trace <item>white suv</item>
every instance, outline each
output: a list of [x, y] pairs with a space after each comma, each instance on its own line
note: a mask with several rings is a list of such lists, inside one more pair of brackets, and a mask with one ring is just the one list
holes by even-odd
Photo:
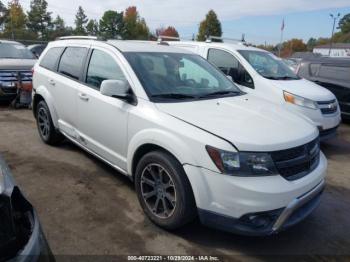
[[325, 140], [334, 136], [341, 120], [341, 114], [338, 102], [335, 96], [328, 90], [310, 81], [301, 78], [294, 73], [283, 61], [267, 51], [252, 47], [245, 46], [241, 43], [196, 42], [184, 42], [173, 41], [168, 44], [177, 47], [187, 49], [200, 55], [215, 65], [227, 75], [231, 77], [236, 84], [244, 91], [284, 107], [292, 112], [306, 116], [311, 119], [314, 125], [319, 128], [321, 140]]
[[66, 39], [50, 43], [34, 69], [34, 79], [33, 108], [41, 138], [45, 143], [55, 145], [65, 137], [82, 148], [110, 165], [133, 180], [140, 203], [145, 213], [155, 224], [168, 229], [178, 228], [198, 216], [203, 224], [237, 233], [253, 235], [264, 235], [279, 231], [301, 221], [318, 205], [324, 187], [327, 162], [319, 147], [319, 132], [309, 121], [276, 106], [244, 93], [219, 70], [199, 56], [187, 51], [167, 46], [127, 41], [101, 41], [86, 39]]

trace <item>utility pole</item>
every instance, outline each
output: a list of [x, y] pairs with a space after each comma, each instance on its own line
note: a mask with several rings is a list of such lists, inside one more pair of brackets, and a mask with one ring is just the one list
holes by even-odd
[[340, 17], [340, 13], [338, 13], [337, 16], [336, 16], [332, 14], [330, 14], [330, 18], [331, 17], [333, 21], [333, 25], [331, 37], [330, 41], [329, 56], [331, 56], [331, 53], [333, 45], [333, 39], [335, 28], [336, 20]]
[[283, 40], [283, 35], [285, 27], [285, 21], [283, 18], [281, 29], [281, 35], [279, 49], [279, 57], [281, 57], [281, 52]]

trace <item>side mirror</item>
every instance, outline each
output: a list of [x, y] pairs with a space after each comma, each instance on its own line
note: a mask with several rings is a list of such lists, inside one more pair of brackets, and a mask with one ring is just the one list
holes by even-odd
[[134, 96], [131, 91], [130, 86], [128, 82], [123, 80], [104, 80], [101, 85], [100, 89], [100, 93], [103, 95], [120, 99], [135, 105], [136, 104], [136, 100]]
[[228, 75], [226, 75], [227, 78], [233, 82], [234, 82], [232, 76]]

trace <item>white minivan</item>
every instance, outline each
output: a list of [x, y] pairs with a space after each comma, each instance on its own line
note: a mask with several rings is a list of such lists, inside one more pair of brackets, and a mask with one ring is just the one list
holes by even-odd
[[186, 50], [167, 46], [127, 41], [99, 41], [86, 38], [72, 37], [50, 43], [34, 67], [33, 90], [33, 109], [40, 137], [46, 144], [57, 145], [64, 137], [108, 164], [134, 181], [137, 195], [144, 212], [155, 224], [168, 229], [178, 228], [198, 216], [203, 224], [237, 233], [252, 235], [264, 235], [278, 232], [299, 222], [310, 214], [318, 206], [325, 183], [327, 161], [319, 146], [319, 133], [309, 120], [270, 103], [243, 92], [218, 69], [200, 56]]
[[310, 81], [303, 79], [298, 76], [280, 59], [271, 53], [257, 48], [246, 46], [242, 43], [195, 42], [179, 41], [169, 41], [168, 44], [181, 48], [184, 48], [200, 55], [219, 68], [246, 92], [265, 99], [282, 106], [291, 111], [307, 116], [319, 129], [321, 138], [323, 140], [333, 137], [341, 121], [341, 115], [337, 99], [330, 91]]

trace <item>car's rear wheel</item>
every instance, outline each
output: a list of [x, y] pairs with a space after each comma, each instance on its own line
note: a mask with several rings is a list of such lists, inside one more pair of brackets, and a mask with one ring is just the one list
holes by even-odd
[[40, 101], [37, 106], [36, 112], [36, 116], [38, 131], [41, 138], [46, 144], [52, 145], [56, 145], [60, 143], [64, 138], [62, 134], [57, 130], [53, 124], [53, 122], [51, 116], [50, 111], [45, 101]]
[[135, 185], [139, 201], [145, 213], [151, 221], [160, 226], [167, 229], [175, 229], [180, 227], [193, 220], [196, 215], [196, 207], [191, 187], [183, 168], [179, 162], [172, 156], [166, 152], [156, 151], [147, 154], [140, 160], [137, 166], [135, 174]]

